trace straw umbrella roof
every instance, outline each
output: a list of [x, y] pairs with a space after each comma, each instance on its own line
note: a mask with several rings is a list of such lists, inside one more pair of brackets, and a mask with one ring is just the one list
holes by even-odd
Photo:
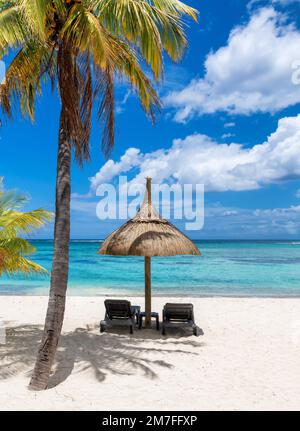
[[200, 255], [201, 253], [192, 241], [167, 220], [162, 218], [152, 205], [150, 192], [148, 192], [141, 207], [136, 216], [128, 221], [118, 229], [108, 236], [101, 246], [98, 253], [103, 254], [125, 256], [131, 255], [134, 256], [166, 256], [183, 255], [187, 254], [192, 255]]

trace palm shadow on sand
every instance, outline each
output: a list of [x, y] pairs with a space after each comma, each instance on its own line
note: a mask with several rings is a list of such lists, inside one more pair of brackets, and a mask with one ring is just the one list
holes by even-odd
[[[107, 375], [111, 374], [124, 375], [133, 375], [139, 373], [150, 379], [159, 378], [157, 368], [173, 368], [172, 364], [164, 359], [166, 354], [172, 355], [177, 353], [187, 355], [198, 355], [197, 349], [205, 344], [191, 338], [180, 339], [180, 335], [185, 335], [177, 331], [175, 340], [171, 332], [172, 339], [164, 337], [158, 332], [154, 330], [146, 330], [136, 331], [131, 337], [125, 328], [120, 328], [101, 334], [96, 326], [89, 326], [85, 328], [78, 328], [73, 332], [65, 333], [61, 335], [53, 373], [49, 381], [49, 388], [53, 388], [67, 379], [73, 371], [77, 373], [91, 369], [99, 383], [104, 381]], [[6, 379], [25, 371], [30, 376], [42, 335], [42, 327], [37, 325], [24, 325], [7, 328], [6, 333], [7, 337], [6, 344], [0, 346], [0, 379]], [[194, 350], [186, 350], [187, 347]]]

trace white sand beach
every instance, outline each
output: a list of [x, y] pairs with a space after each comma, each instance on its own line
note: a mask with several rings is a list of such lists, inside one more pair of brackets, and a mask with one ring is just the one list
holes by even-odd
[[[188, 332], [171, 330], [165, 338], [155, 330], [137, 330], [131, 337], [126, 328], [115, 329], [99, 334], [99, 321], [104, 315], [103, 297], [68, 297], [66, 315], [55, 368], [47, 392], [31, 392], [27, 388], [41, 334], [47, 303], [47, 297], [21, 296], [0, 296], [0, 318], [5, 326], [7, 335], [6, 344], [0, 344], [0, 409], [5, 410], [63, 410], [216, 410], [285, 410], [300, 409], [300, 299], [274, 298], [153, 298], [153, 310], [161, 311], [164, 302], [194, 302], [196, 321], [205, 334], [196, 338]], [[143, 297], [131, 298], [132, 303], [143, 305]]]

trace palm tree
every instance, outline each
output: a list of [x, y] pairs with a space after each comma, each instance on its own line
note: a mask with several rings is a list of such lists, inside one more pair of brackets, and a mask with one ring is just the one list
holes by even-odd
[[41, 92], [43, 80], [49, 79], [54, 89], [57, 80], [61, 104], [57, 166], [55, 230], [54, 235], [54, 249], [49, 300], [43, 337], [29, 388], [38, 390], [46, 388], [62, 327], [68, 278], [70, 226], [70, 199], [71, 181], [70, 174], [71, 154], [73, 149], [77, 160], [81, 164], [89, 158], [89, 140], [91, 125], [92, 106], [96, 105], [102, 128], [102, 149], [107, 156], [114, 145], [114, 82], [116, 76], [125, 77], [136, 92], [146, 113], [154, 120], [155, 111], [160, 108], [159, 98], [139, 63], [139, 58], [144, 59], [151, 69], [156, 80], [161, 78], [163, 71], [163, 50], [175, 61], [180, 58], [187, 43], [182, 21], [183, 15], [188, 15], [196, 20], [198, 12], [177, 0], [14, 0], [12, 6], [0, 12], [0, 57], [11, 47], [19, 49], [8, 68], [0, 93], [2, 107], [9, 116], [12, 112], [12, 101], [19, 100], [23, 114], [28, 114], [33, 120], [36, 95]]
[[27, 202], [27, 198], [12, 191], [7, 192], [0, 191], [0, 276], [4, 274], [13, 275], [19, 272], [26, 273], [38, 272], [42, 273], [47, 272], [43, 267], [30, 260], [26, 257], [36, 251], [34, 246], [24, 238], [20, 237], [21, 234], [29, 234], [34, 230], [41, 227], [52, 218], [52, 214], [48, 211], [41, 209], [25, 212], [19, 211], [19, 208]]

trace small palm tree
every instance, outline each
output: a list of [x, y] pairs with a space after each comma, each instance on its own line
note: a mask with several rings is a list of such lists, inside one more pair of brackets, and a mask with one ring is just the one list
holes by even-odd
[[93, 105], [97, 107], [98, 117], [103, 127], [102, 147], [107, 156], [114, 145], [114, 87], [115, 77], [125, 77], [136, 92], [146, 113], [154, 120], [155, 111], [160, 108], [159, 98], [139, 63], [139, 58], [144, 59], [151, 69], [156, 80], [161, 78], [163, 71], [163, 50], [175, 61], [180, 58], [187, 43], [182, 21], [182, 15], [188, 15], [196, 20], [197, 12], [178, 0], [11, 0], [0, 14], [0, 58], [10, 47], [19, 50], [9, 66], [0, 90], [1, 106], [8, 115], [12, 115], [12, 102], [19, 101], [22, 112], [34, 119], [35, 97], [41, 92], [43, 81], [49, 79], [54, 89], [56, 81], [61, 102], [57, 167], [54, 249], [50, 293], [43, 338], [30, 385], [31, 389], [46, 389], [62, 327], [68, 278], [70, 226], [70, 201], [71, 183], [70, 170], [72, 149], [79, 164], [89, 159], [89, 141]]
[[0, 191], [0, 275], [13, 275], [17, 273], [29, 273], [36, 272], [40, 273], [47, 272], [44, 268], [25, 257], [30, 255], [36, 251], [32, 244], [19, 235], [28, 234], [41, 227], [52, 218], [52, 213], [42, 209], [25, 212], [19, 211], [19, 208], [27, 202], [27, 198], [14, 192], [4, 192]]

